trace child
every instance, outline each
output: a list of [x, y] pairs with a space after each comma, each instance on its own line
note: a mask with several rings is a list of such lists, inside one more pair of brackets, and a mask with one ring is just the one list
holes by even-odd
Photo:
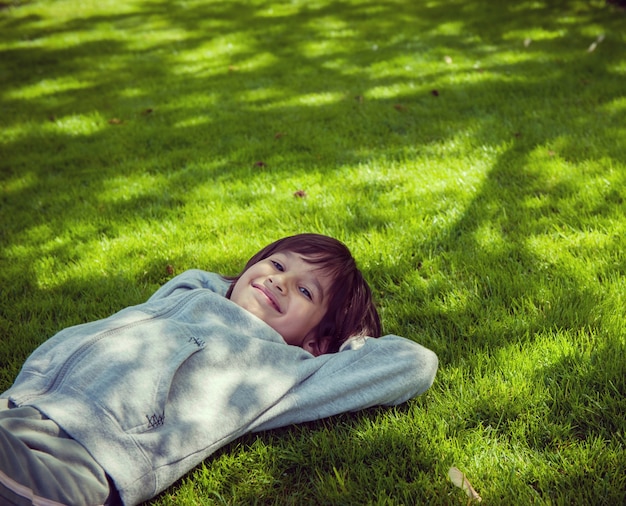
[[187, 271], [164, 284], [146, 303], [124, 309], [106, 319], [67, 328], [41, 345], [27, 360], [12, 387], [0, 396], [0, 502], [14, 504], [97, 504], [112, 503], [137, 504], [158, 494], [218, 449], [245, 433], [261, 431], [379, 405], [395, 405], [425, 391], [433, 382], [437, 367], [436, 354], [411, 341], [394, 335], [381, 336], [380, 322], [368, 287], [347, 248], [335, 239], [315, 234], [302, 234], [278, 240], [252, 257], [238, 277], [228, 278], [198, 270]]

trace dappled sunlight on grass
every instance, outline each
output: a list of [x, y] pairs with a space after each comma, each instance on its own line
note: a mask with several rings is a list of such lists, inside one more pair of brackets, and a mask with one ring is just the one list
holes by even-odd
[[280, 502], [288, 495], [294, 503], [374, 502], [395, 496], [399, 502], [445, 504], [455, 500], [445, 476], [449, 465], [462, 467], [486, 501], [501, 504], [541, 502], [619, 502], [625, 489], [623, 434], [624, 354], [626, 169], [624, 12], [597, 0], [528, 1], [497, 5], [489, 1], [326, 0], [275, 2], [267, 0], [170, 2], [165, 0], [16, 2], [0, 9], [0, 287], [0, 380], [6, 388], [33, 347], [63, 326], [101, 317], [144, 299], [174, 273], [194, 266], [234, 275], [253, 252], [282, 235], [306, 231], [326, 232], [349, 243], [372, 286], [387, 330], [419, 341], [438, 352], [442, 367], [432, 391], [398, 411], [381, 410], [255, 436], [229, 446], [157, 500], [157, 504]]
[[490, 223], [486, 223], [475, 230], [474, 235], [477, 246], [486, 253], [493, 255], [505, 254], [508, 247], [506, 240], [498, 229]]
[[66, 93], [71, 93], [80, 89], [89, 87], [90, 83], [76, 78], [76, 76], [66, 76], [51, 80], [44, 79], [30, 86], [26, 86], [15, 90], [7, 91], [6, 98], [12, 100], [27, 100], [38, 97]]
[[335, 103], [344, 99], [344, 95], [340, 93], [313, 93], [300, 95], [288, 101], [280, 102], [274, 105], [281, 107], [296, 105], [317, 106]]
[[99, 131], [106, 127], [105, 119], [97, 113], [86, 115], [76, 115], [66, 116], [59, 118], [55, 118], [54, 127], [60, 133], [64, 133], [71, 136], [84, 136], [96, 134]]
[[17, 174], [13, 177], [4, 179], [2, 188], [3, 194], [9, 196], [13, 193], [19, 193], [27, 190], [31, 187], [37, 185], [37, 175], [33, 172], [28, 172], [24, 171], [24, 172]]

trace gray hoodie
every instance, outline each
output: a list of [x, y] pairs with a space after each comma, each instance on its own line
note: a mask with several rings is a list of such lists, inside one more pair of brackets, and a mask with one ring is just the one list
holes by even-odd
[[26, 361], [13, 386], [1, 395], [19, 406], [30, 405], [40, 410], [84, 446], [113, 480], [125, 504], [137, 504], [158, 494], [218, 449], [245, 433], [270, 429], [379, 405], [395, 405], [425, 391], [433, 382], [438, 363], [435, 353], [407, 339], [391, 335], [375, 339], [362, 338], [350, 340], [339, 353], [315, 357], [299, 347], [286, 345], [281, 336], [268, 325], [224, 297], [230, 284], [218, 275], [198, 270], [189, 270], [166, 283], [145, 303], [124, 309], [109, 318], [64, 329], [39, 347]]

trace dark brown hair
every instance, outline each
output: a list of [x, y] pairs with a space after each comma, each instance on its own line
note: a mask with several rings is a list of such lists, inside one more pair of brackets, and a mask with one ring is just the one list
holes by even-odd
[[328, 310], [317, 327], [316, 334], [318, 338], [329, 336], [331, 340], [328, 352], [336, 352], [347, 339], [353, 336], [366, 335], [372, 337], [380, 337], [382, 330], [379, 316], [373, 301], [371, 291], [348, 248], [341, 242], [336, 239], [318, 234], [306, 233], [283, 238], [267, 246], [254, 255], [247, 263], [239, 275], [225, 278], [233, 282], [225, 297], [230, 298], [235, 283], [253, 265], [276, 253], [288, 251], [301, 255], [306, 262], [318, 265], [332, 280], [328, 296]]

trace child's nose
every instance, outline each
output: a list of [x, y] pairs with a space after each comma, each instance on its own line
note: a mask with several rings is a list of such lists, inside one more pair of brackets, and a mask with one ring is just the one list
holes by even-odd
[[270, 278], [270, 282], [275, 286], [277, 290], [283, 294], [287, 293], [288, 280], [286, 275], [281, 273], [273, 276]]

